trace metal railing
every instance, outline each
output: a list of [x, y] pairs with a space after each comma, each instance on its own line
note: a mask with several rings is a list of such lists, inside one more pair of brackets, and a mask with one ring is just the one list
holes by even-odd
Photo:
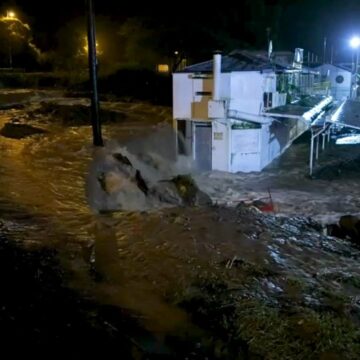
[[311, 139], [310, 148], [309, 171], [309, 175], [311, 176], [313, 175], [314, 161], [314, 157], [316, 161], [317, 161], [319, 157], [319, 151], [320, 141], [321, 141], [320, 137], [322, 137], [322, 150], [325, 150], [326, 139], [328, 144], [330, 141], [330, 137], [332, 124], [326, 123], [326, 120], [323, 127], [314, 131], [314, 127], [311, 128]]

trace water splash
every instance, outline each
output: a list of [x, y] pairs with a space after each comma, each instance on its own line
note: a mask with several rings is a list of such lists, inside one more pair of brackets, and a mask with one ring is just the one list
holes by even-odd
[[126, 210], [130, 211], [155, 209], [173, 204], [179, 205], [181, 201], [174, 184], [173, 179], [179, 175], [188, 175], [194, 172], [193, 163], [185, 156], [176, 156], [174, 132], [170, 126], [158, 128], [148, 137], [142, 137], [123, 143], [114, 140], [109, 142], [105, 148], [95, 149], [93, 160], [90, 169], [87, 184], [87, 193], [89, 202], [92, 208], [99, 211]]

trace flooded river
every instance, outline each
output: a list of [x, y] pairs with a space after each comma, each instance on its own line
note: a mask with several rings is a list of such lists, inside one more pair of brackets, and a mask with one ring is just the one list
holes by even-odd
[[[211, 325], [201, 328], [194, 313], [186, 309], [184, 300], [198, 295], [197, 284], [221, 281], [236, 289], [245, 284], [245, 298], [253, 294], [258, 299], [266, 299], [270, 294], [276, 298], [285, 292], [288, 272], [309, 283], [303, 295], [305, 306], [313, 307], [319, 286], [328, 287], [329, 294], [339, 288], [337, 283], [332, 285], [326, 277], [313, 278], [310, 273], [319, 274], [326, 267], [341, 263], [341, 271], [351, 273], [353, 278], [360, 275], [354, 265], [358, 252], [354, 249], [348, 250], [344, 244], [338, 244], [340, 255], [319, 235], [312, 235], [308, 227], [304, 224], [304, 238], [300, 239], [300, 233], [285, 221], [273, 219], [269, 231], [264, 229], [267, 220], [246, 215], [247, 222], [239, 220], [239, 211], [217, 207], [209, 208], [175, 208], [146, 212], [124, 212], [101, 214], [91, 210], [86, 194], [87, 180], [92, 160], [91, 127], [58, 121], [56, 113], [43, 114], [37, 110], [41, 101], [54, 101], [65, 104], [71, 102], [82, 105], [86, 101], [79, 99], [64, 99], [57, 93], [17, 96], [32, 97], [32, 102], [19, 109], [0, 110], [0, 129], [7, 123], [26, 123], [42, 129], [46, 132], [19, 139], [0, 135], [0, 213], [11, 239], [30, 250], [44, 247], [57, 249], [61, 264], [69, 274], [64, 280], [66, 286], [99, 303], [124, 309], [132, 314], [138, 324], [153, 336], [150, 341], [133, 334], [132, 339], [148, 352], [169, 353], [169, 337], [190, 343], [190, 353], [204, 346], [199, 339], [210, 338]], [[154, 131], [170, 119], [169, 110], [138, 104], [119, 104], [104, 104], [121, 115], [122, 121], [108, 122], [104, 125], [104, 137], [125, 143]], [[221, 192], [226, 185], [237, 183], [230, 175], [224, 183], [224, 175], [215, 176], [215, 187], [211, 189], [208, 181], [198, 175], [198, 179], [216, 200], [216, 185]], [[259, 185], [249, 188], [255, 176], [251, 174], [247, 181], [248, 192], [256, 192]], [[348, 296], [353, 298], [359, 291], [346, 285]], [[247, 278], [249, 274], [260, 277], [250, 286]], [[239, 185], [239, 197], [244, 196], [244, 189]], [[319, 246], [315, 252], [311, 240]], [[322, 261], [317, 261], [316, 254], [321, 254]], [[264, 192], [268, 185], [264, 183], [262, 188]], [[234, 300], [230, 297], [228, 306]], [[247, 358], [243, 353], [239, 358]], [[247, 276], [242, 275], [245, 268]]]

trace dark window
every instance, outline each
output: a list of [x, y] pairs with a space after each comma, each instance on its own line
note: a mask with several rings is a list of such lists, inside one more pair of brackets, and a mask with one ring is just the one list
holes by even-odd
[[211, 96], [212, 94], [212, 92], [208, 91], [198, 91], [197, 90], [196, 95], [201, 96]]
[[338, 75], [335, 80], [336, 80], [337, 83], [340, 84], [344, 82], [344, 77], [342, 75]]
[[272, 93], [268, 92], [265, 92], [263, 95], [264, 108], [271, 108], [272, 106]]
[[186, 120], [179, 120], [177, 121], [177, 125], [178, 135], [177, 133], [178, 139], [178, 154], [185, 155], [186, 155], [186, 148], [185, 144], [186, 132]]

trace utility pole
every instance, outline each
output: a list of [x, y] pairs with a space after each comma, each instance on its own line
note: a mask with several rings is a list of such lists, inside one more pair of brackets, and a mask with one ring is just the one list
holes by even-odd
[[323, 64], [327, 63], [326, 62], [326, 53], [327, 43], [327, 39], [328, 38], [324, 37], [324, 42], [323, 47], [324, 45], [323, 54]]
[[357, 90], [358, 80], [358, 76], [359, 58], [359, 48], [357, 48], [356, 51], [355, 74], [354, 94], [354, 96], [355, 100], [356, 99], [358, 94], [358, 88]]
[[331, 64], [333, 64], [334, 56], [334, 47], [332, 44], [331, 49], [330, 65]]
[[91, 119], [93, 134], [93, 142], [94, 146], [104, 146], [101, 131], [101, 126], [99, 106], [99, 101], [97, 83], [97, 66], [96, 39], [95, 22], [94, 7], [93, 0], [86, 0], [87, 11], [88, 45], [88, 53], [89, 71], [91, 91]]
[[13, 61], [12, 50], [12, 46], [11, 33], [9, 36], [9, 68], [12, 69], [13, 67]]
[[267, 27], [266, 30], [267, 46], [267, 50], [269, 47], [271, 36], [271, 28], [269, 27]]

